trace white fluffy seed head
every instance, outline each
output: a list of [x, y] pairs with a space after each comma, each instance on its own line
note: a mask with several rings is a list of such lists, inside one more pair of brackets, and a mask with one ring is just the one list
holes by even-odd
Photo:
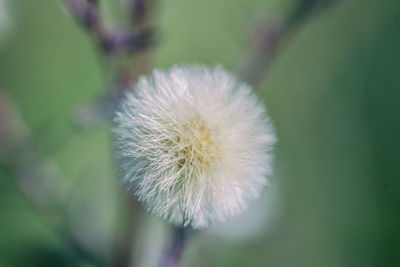
[[227, 218], [244, 210], [250, 201], [258, 197], [267, 181], [266, 177], [271, 174], [272, 147], [275, 142], [275, 135], [264, 108], [260, 105], [248, 86], [240, 82], [231, 74], [218, 67], [212, 69], [202, 66], [177, 66], [166, 72], [155, 70], [151, 77], [142, 77], [123, 101], [115, 119], [114, 133], [116, 139], [115, 152], [121, 173], [122, 181], [132, 191], [147, 210], [164, 218], [176, 225], [191, 226], [196, 229], [209, 226], [211, 222], [223, 221]]

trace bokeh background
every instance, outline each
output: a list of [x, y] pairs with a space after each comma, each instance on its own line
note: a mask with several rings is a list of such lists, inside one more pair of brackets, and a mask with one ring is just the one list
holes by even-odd
[[[265, 103], [276, 126], [279, 143], [276, 150], [275, 172], [270, 189], [250, 213], [233, 225], [214, 229], [192, 238], [185, 252], [183, 266], [282, 266], [367, 267], [400, 266], [400, 0], [344, 0], [321, 12], [317, 12], [296, 31], [279, 51], [257, 92]], [[24, 197], [15, 181], [15, 173], [6, 155], [0, 156], [0, 266], [105, 266], [102, 257], [111, 253], [109, 242], [115, 234], [125, 236], [123, 218], [126, 214], [120, 204], [121, 190], [118, 185], [111, 151], [112, 139], [108, 124], [101, 124], [85, 128], [76, 125], [77, 110], [101, 98], [105, 90], [107, 79], [96, 51], [86, 32], [67, 14], [57, 0], [9, 0], [6, 11], [0, 11], [0, 23], [8, 22], [0, 34], [0, 87], [13, 102], [31, 135], [36, 150], [56, 164], [63, 176], [72, 186], [62, 220], [90, 251], [97, 256], [97, 262], [79, 256], [51, 226], [54, 221], [33, 207], [28, 199]], [[152, 67], [164, 69], [179, 63], [221, 64], [233, 72], [251, 49], [251, 30], [266, 21], [278, 21], [290, 13], [299, 0], [159, 0], [154, 17], [161, 38], [152, 51]], [[168, 234], [168, 227], [156, 219], [146, 217], [138, 211], [128, 220], [132, 231], [137, 265], [150, 266], [156, 262], [160, 249]], [[111, 3], [102, 7], [110, 21], [118, 13]]]

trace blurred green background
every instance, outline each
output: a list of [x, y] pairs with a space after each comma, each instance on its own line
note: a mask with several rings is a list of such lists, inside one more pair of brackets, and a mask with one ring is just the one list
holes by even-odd
[[[209, 233], [196, 237], [188, 247], [184, 257], [184, 266], [323, 266], [376, 267], [400, 265], [400, 0], [346, 0], [309, 19], [279, 53], [259, 92], [276, 126], [279, 140], [276, 157], [276, 173], [272, 184], [278, 188], [279, 195], [274, 201], [274, 213], [269, 215], [261, 232], [250, 238], [235, 240]], [[93, 45], [84, 31], [65, 13], [58, 0], [9, 0], [9, 28], [0, 43], [0, 87], [10, 95], [32, 133], [36, 148], [57, 163], [63, 174], [74, 186], [70, 199], [69, 211], [82, 210], [83, 216], [69, 219], [72, 225], [86, 224], [90, 236], [95, 236], [101, 251], [107, 251], [106, 243], [113, 231], [119, 192], [111, 154], [111, 134], [106, 124], [88, 132], [78, 129], [73, 121], [73, 115], [80, 106], [91, 103], [103, 95], [106, 80]], [[167, 68], [178, 63], [222, 64], [228, 69], [234, 69], [241, 58], [249, 49], [249, 31], [257, 21], [285, 17], [295, 4], [297, 0], [159, 0], [156, 15], [161, 37], [152, 57], [154, 67]], [[88, 261], [76, 259], [66, 251], [62, 241], [21, 194], [6, 163], [0, 161], [0, 266], [96, 266]]]

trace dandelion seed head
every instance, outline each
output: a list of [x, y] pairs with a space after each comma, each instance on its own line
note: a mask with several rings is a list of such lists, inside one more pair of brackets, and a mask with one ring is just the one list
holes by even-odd
[[247, 208], [250, 202], [259, 196], [271, 172], [272, 155], [271, 150], [275, 142], [274, 132], [264, 107], [260, 104], [248, 85], [240, 82], [231, 74], [219, 67], [209, 68], [202, 66], [177, 66], [166, 72], [156, 70], [150, 77], [142, 77], [127, 95], [115, 117], [115, 153], [121, 174], [122, 182], [129, 188], [148, 211], [164, 218], [175, 225], [203, 228], [216, 221], [223, 221]]

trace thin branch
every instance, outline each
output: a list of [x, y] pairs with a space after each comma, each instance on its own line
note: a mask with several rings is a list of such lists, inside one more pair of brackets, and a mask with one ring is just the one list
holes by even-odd
[[262, 25], [261, 29], [255, 32], [252, 38], [252, 50], [241, 65], [238, 68], [238, 73], [240, 77], [257, 89], [265, 76], [268, 72], [276, 56], [295, 33], [299, 31], [306, 21], [326, 10], [334, 4], [341, 2], [341, 0], [300, 0], [287, 18], [282, 21], [270, 21]]
[[133, 25], [141, 25], [147, 21], [150, 11], [151, 0], [127, 0], [128, 2], [130, 13], [130, 18]]
[[153, 29], [142, 29], [140, 32], [133, 29], [127, 29], [121, 28], [114, 30], [109, 30], [107, 29], [100, 11], [97, 1], [75, 0], [62, 0], [64, 4], [75, 19], [80, 24], [89, 32], [95, 42], [101, 50], [101, 51], [107, 55], [112, 55], [125, 52], [134, 53], [151, 47], [155, 40], [153, 35], [154, 31]]
[[[108, 95], [106, 99], [107, 114], [110, 118], [118, 107], [120, 100], [127, 90], [131, 89], [133, 85], [141, 75], [147, 74], [150, 70], [151, 62], [151, 51], [147, 51], [155, 42], [155, 36], [150, 13], [151, 6], [149, 0], [128, 0], [128, 8], [131, 25], [131, 32], [138, 32], [149, 35], [141, 40], [133, 40], [132, 43], [138, 46], [142, 43], [142, 49], [130, 50], [136, 52], [128, 55], [126, 61], [116, 67], [116, 82], [110, 86]], [[134, 230], [142, 213], [141, 207], [137, 201], [130, 196], [123, 194], [121, 198], [131, 200], [127, 207], [122, 206], [118, 217], [120, 220], [116, 230], [115, 236], [118, 240], [118, 245], [113, 248], [111, 261], [113, 266], [130, 267], [133, 263], [132, 256], [134, 244]]]
[[129, 27], [123, 26], [110, 30], [106, 26], [98, 5], [98, 1], [92, 0], [61, 0], [67, 8], [69, 12], [76, 20], [80, 24], [86, 29], [99, 50], [100, 54], [101, 62], [104, 63], [105, 77], [109, 77], [106, 87], [106, 95], [92, 103], [79, 108], [74, 116], [74, 120], [80, 129], [90, 129], [97, 125], [110, 121], [119, 102], [125, 91], [131, 88], [136, 81], [138, 77], [149, 72], [150, 68], [151, 54], [148, 50], [154, 46], [157, 40], [156, 32], [152, 25], [152, 18], [151, 14], [152, 6], [152, 1], [148, 0], [126, 0], [128, 13], [131, 24]]
[[66, 210], [71, 186], [62, 175], [55, 163], [37, 151], [33, 143], [32, 137], [16, 109], [5, 92], [0, 90], [0, 156], [9, 167], [15, 180], [16, 184], [27, 201], [41, 216], [44, 223], [54, 230], [65, 243], [68, 250], [74, 255], [81, 259], [89, 259], [93, 260], [97, 257], [91, 253], [89, 249], [82, 245], [70, 230], [68, 223]]

